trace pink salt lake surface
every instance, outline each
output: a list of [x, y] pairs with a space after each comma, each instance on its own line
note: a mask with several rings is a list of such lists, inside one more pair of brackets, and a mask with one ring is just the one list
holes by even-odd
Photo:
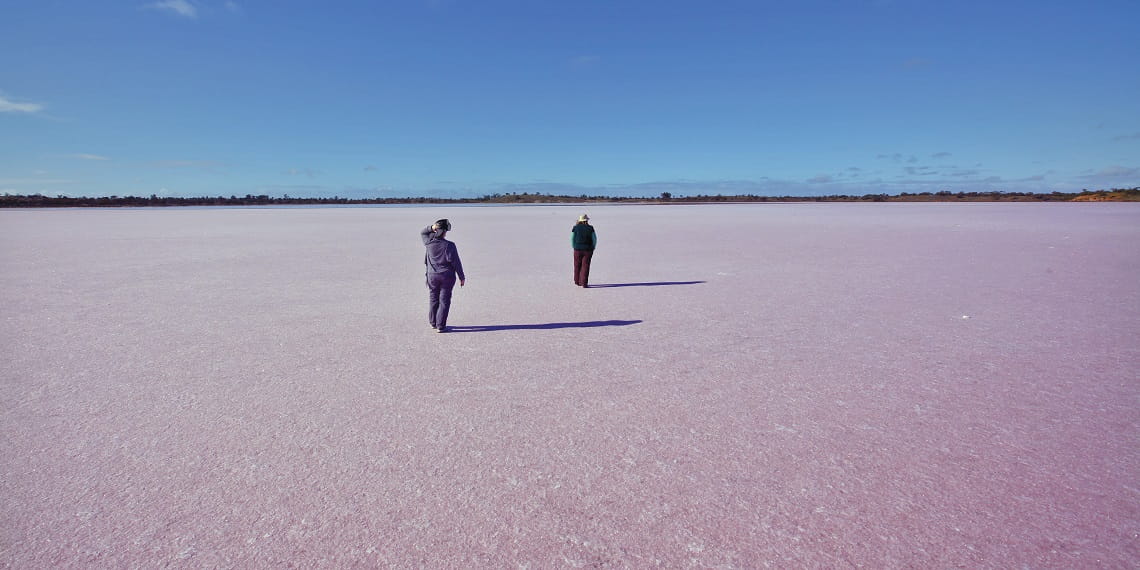
[[[711, 206], [31, 210], [0, 211], [0, 406], [0, 568], [340, 568], [345, 567], [436, 568], [1136, 568], [1140, 559], [1140, 204], [768, 204]], [[450, 217], [469, 283], [456, 291], [449, 335], [428, 328], [419, 229], [440, 217]], [[569, 229], [584, 209], [600, 233], [590, 290], [572, 286]]]

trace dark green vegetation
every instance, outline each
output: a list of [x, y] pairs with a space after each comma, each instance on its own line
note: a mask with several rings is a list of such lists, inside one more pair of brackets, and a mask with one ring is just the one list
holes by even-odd
[[572, 196], [523, 193], [485, 195], [479, 198], [444, 198], [422, 197], [392, 198], [318, 198], [274, 197], [264, 195], [202, 197], [137, 197], [133, 196], [79, 197], [5, 194], [0, 197], [0, 207], [125, 207], [324, 205], [445, 204], [639, 203], [681, 203], [828, 202], [992, 202], [1093, 201], [1140, 201], [1140, 186], [1127, 189], [1118, 189], [1093, 191], [1085, 190], [1078, 193], [988, 192], [952, 192], [884, 194], [809, 196], [704, 195], [675, 197], [666, 191], [657, 197], [640, 197]]

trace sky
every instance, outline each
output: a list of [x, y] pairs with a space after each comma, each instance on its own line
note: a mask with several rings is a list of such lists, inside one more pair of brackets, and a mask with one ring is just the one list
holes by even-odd
[[1133, 0], [748, 0], [328, 0], [0, 0], [0, 193], [63, 196], [473, 197], [513, 193], [626, 196], [894, 194], [947, 191], [1063, 192], [1140, 186], [1140, 2]]

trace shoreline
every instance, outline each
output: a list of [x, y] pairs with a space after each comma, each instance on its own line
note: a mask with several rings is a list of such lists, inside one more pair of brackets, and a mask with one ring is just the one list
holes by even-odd
[[412, 206], [435, 205], [586, 205], [609, 204], [666, 205], [781, 203], [884, 203], [1045, 202], [1117, 202], [1140, 201], [1140, 187], [1093, 191], [1085, 190], [1079, 193], [987, 192], [936, 192], [888, 194], [806, 196], [706, 195], [674, 197], [666, 191], [659, 197], [618, 197], [533, 194], [486, 195], [480, 198], [443, 198], [421, 197], [385, 198], [316, 198], [274, 197], [268, 195], [224, 196], [181, 197], [137, 196], [80, 197], [29, 195], [0, 195], [0, 208], [127, 207], [167, 207], [212, 206], [247, 207], [270, 206]]

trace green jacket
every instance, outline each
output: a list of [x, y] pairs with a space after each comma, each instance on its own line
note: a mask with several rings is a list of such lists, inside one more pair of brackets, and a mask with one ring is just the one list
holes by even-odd
[[585, 222], [581, 222], [572, 227], [571, 242], [572, 248], [576, 250], [592, 251], [596, 248], [597, 242], [597, 235], [593, 227], [589, 224]]

